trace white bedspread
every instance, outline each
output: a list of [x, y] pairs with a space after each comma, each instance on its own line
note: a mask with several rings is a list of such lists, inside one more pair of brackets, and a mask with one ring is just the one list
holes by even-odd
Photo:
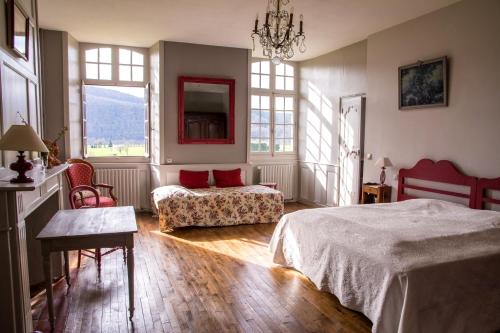
[[282, 217], [273, 235], [270, 245], [275, 263], [294, 268], [306, 275], [319, 289], [335, 294], [344, 306], [364, 313], [373, 323], [373, 332], [492, 332], [500, 329], [500, 212], [473, 210], [460, 205], [432, 199], [416, 199], [396, 203], [301, 210]]

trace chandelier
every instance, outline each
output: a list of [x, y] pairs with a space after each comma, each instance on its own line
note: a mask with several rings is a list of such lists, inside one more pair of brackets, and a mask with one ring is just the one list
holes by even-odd
[[[301, 53], [305, 52], [306, 48], [305, 43], [305, 36], [303, 30], [303, 16], [300, 15], [299, 33], [296, 33], [293, 28], [294, 27], [293, 20], [294, 16], [292, 7], [289, 13], [283, 8], [291, 1], [287, 0], [268, 0], [265, 18], [265, 22], [259, 29], [258, 22], [259, 24], [258, 15], [255, 21], [255, 25], [251, 35], [253, 43], [253, 48], [255, 51], [255, 37], [257, 37], [262, 47], [264, 56], [272, 60], [275, 65], [279, 65], [282, 61], [294, 57], [294, 43]], [[274, 8], [271, 9], [271, 4]]]

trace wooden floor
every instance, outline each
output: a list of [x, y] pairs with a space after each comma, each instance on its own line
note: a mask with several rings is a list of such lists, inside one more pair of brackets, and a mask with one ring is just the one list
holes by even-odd
[[[117, 251], [103, 258], [103, 273], [101, 282], [97, 281], [96, 266], [92, 260], [85, 258], [80, 269], [76, 269], [76, 257], [72, 255], [71, 272], [72, 286], [67, 295], [64, 279], [54, 286], [56, 321], [56, 332], [302, 332], [370, 332], [371, 322], [360, 314], [342, 307], [334, 296], [317, 290], [311, 282], [300, 273], [274, 265], [267, 246], [276, 224], [207, 228], [188, 228], [165, 234], [158, 232], [158, 222], [148, 214], [138, 214], [138, 222], [140, 230], [135, 239], [136, 298], [133, 324], [127, 320], [127, 275], [121, 252]], [[36, 330], [48, 332], [48, 317], [44, 293], [32, 298], [32, 314]], [[287, 211], [307, 208], [299, 204], [287, 204]]]

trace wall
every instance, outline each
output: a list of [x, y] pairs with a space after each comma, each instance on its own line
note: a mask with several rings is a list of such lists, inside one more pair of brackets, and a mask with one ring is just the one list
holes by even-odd
[[[373, 162], [380, 156], [389, 156], [396, 168], [388, 169], [388, 180], [395, 188], [398, 184], [394, 177], [399, 168], [412, 166], [420, 159], [426, 157], [436, 160], [447, 159], [454, 161], [469, 175], [487, 177], [499, 177], [500, 155], [497, 150], [500, 139], [500, 105], [497, 98], [500, 81], [500, 68], [497, 63], [500, 58], [500, 0], [466, 0], [448, 7], [375, 34], [368, 38], [368, 94], [367, 105], [365, 151], [374, 154], [374, 161], [366, 161], [364, 170], [365, 180], [377, 180], [379, 173]], [[449, 107], [398, 111], [398, 66], [445, 55], [449, 57]]]
[[[64, 90], [63, 51], [63, 44], [64, 32], [58, 31], [40, 29], [41, 45], [41, 55], [42, 59], [41, 63], [42, 75], [42, 82], [43, 106], [44, 112], [43, 116], [44, 134], [44, 138], [53, 140], [57, 137], [58, 133], [65, 125], [64, 112]], [[65, 140], [59, 140], [58, 143], [60, 150], [59, 159], [66, 160], [66, 149]]]
[[[165, 158], [162, 164], [166, 163], [166, 159], [172, 159], [173, 164], [230, 163], [246, 163], [247, 135], [248, 85], [248, 66], [249, 50], [243, 49], [172, 42], [163, 42], [164, 50], [164, 99], [165, 103], [164, 136], [164, 145], [163, 149]], [[179, 76], [191, 76], [221, 78], [230, 78], [236, 80], [235, 95], [235, 144], [230, 145], [178, 144], [178, 107], [177, 96]]]
[[340, 99], [343, 96], [366, 93], [366, 64], [367, 44], [365, 40], [347, 47], [310, 60], [300, 62], [299, 131], [300, 189], [300, 200], [324, 204], [333, 205], [335, 200], [338, 157], [338, 123]]

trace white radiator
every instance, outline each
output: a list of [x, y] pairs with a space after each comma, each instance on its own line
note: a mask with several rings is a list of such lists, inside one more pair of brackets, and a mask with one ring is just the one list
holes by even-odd
[[113, 193], [118, 199], [118, 206], [132, 206], [136, 209], [141, 209], [141, 198], [140, 173], [139, 169], [106, 169], [96, 169], [96, 179], [97, 183], [105, 183], [114, 186]]
[[260, 170], [260, 182], [274, 182], [278, 184], [278, 190], [282, 191], [284, 195], [285, 200], [294, 200], [294, 193], [296, 174], [296, 164], [270, 164], [268, 165], [262, 165], [257, 168]]

